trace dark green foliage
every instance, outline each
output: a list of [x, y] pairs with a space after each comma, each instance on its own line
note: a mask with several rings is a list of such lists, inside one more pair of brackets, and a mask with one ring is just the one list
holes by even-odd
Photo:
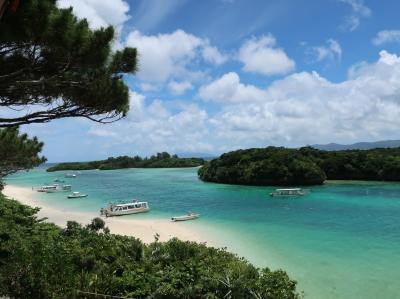
[[201, 180], [222, 183], [257, 185], [309, 185], [322, 184], [325, 179], [334, 180], [377, 180], [400, 181], [400, 148], [396, 148], [365, 150], [323, 151], [308, 147], [297, 149], [290, 149], [279, 147], [268, 147], [263, 149], [253, 149], [233, 151], [222, 155], [217, 159], [212, 160], [199, 169], [198, 173]]
[[205, 163], [204, 159], [198, 158], [180, 158], [175, 155], [171, 156], [168, 152], [163, 152], [149, 158], [142, 158], [138, 156], [131, 157], [125, 156], [116, 157], [116, 158], [111, 157], [105, 160], [86, 162], [77, 162], [61, 163], [47, 169], [48, 172], [64, 170], [83, 170], [96, 169], [105, 170], [129, 168], [167, 168], [190, 167], [194, 167], [202, 165]]
[[156, 241], [147, 246], [135, 238], [104, 233], [90, 226], [100, 227], [100, 220], [94, 220], [91, 225], [84, 227], [75, 222], [68, 222], [66, 229], [60, 229], [54, 225], [42, 222], [36, 217], [37, 209], [33, 209], [6, 198], [0, 195], [0, 295], [12, 298], [83, 298], [79, 291], [135, 298], [244, 298], [297, 299], [296, 284], [282, 270], [257, 269], [245, 260], [225, 251], [190, 242], [185, 242], [174, 239], [164, 244]]
[[36, 137], [29, 139], [26, 134], [20, 134], [17, 127], [12, 128], [0, 129], [0, 191], [2, 188], [2, 178], [17, 171], [30, 169], [43, 163], [47, 160], [39, 155], [43, 147], [43, 143], [39, 142]]
[[199, 169], [198, 173], [200, 178], [205, 181], [234, 184], [263, 185], [305, 185], [322, 184], [326, 177], [324, 173], [317, 164], [313, 157], [302, 154], [299, 150], [273, 147], [269, 147], [264, 149], [253, 149], [233, 151], [222, 155], [217, 159], [212, 160]]
[[89, 28], [86, 20], [78, 20], [73, 14], [72, 9], [57, 9], [55, 0], [31, 0], [22, 2], [17, 11], [8, 10], [0, 20], [0, 107], [12, 107], [27, 113], [11, 116], [7, 118], [0, 118], [0, 127], [4, 127], [39, 122], [45, 122], [58, 118], [79, 116], [102, 122], [115, 120], [126, 115], [129, 108], [129, 90], [122, 80], [124, 74], [133, 74], [137, 69], [137, 51], [133, 48], [126, 48], [113, 53], [111, 47], [114, 37], [114, 29], [110, 27], [93, 30]]

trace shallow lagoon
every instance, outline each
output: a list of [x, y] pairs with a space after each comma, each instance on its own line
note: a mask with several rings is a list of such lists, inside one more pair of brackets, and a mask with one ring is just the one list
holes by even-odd
[[[306, 298], [400, 298], [400, 183], [362, 182], [329, 182], [323, 186], [311, 187], [308, 195], [295, 198], [272, 198], [267, 195], [275, 188], [221, 185], [201, 182], [197, 177], [197, 168], [182, 169], [130, 169], [107, 171], [83, 171], [78, 178], [65, 179], [75, 190], [89, 194], [88, 198], [66, 200], [66, 194], [40, 194], [42, 201], [59, 207], [87, 211], [98, 210], [108, 202], [136, 198], [148, 201], [152, 209], [150, 213], [125, 217], [169, 217], [192, 210], [202, 214], [202, 218], [185, 224], [206, 233], [215, 245], [227, 247], [258, 265], [284, 269], [299, 282], [298, 290], [303, 290]], [[30, 187], [50, 183], [56, 178], [63, 178], [63, 173], [46, 173], [43, 167], [30, 172], [17, 174], [7, 180], [9, 184]]]

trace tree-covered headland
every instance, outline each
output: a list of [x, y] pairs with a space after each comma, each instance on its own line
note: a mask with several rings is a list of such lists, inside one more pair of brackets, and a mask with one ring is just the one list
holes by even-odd
[[176, 155], [171, 155], [165, 151], [152, 156], [143, 158], [139, 156], [129, 157], [130, 156], [111, 157], [105, 160], [92, 161], [86, 162], [71, 162], [61, 163], [48, 168], [47, 171], [51, 172], [65, 170], [88, 170], [93, 169], [106, 170], [130, 168], [167, 168], [190, 167], [196, 167], [204, 164], [205, 163], [204, 159], [198, 158], [180, 158]]
[[389, 181], [400, 181], [400, 148], [391, 148], [364, 150], [326, 151], [319, 150], [309, 147], [305, 147], [298, 149], [291, 149], [280, 147], [267, 147], [233, 151], [222, 155], [218, 158], [206, 163], [198, 172], [199, 178], [205, 181], [230, 184], [292, 186], [297, 185], [314, 185], [321, 184], [326, 180], [366, 180]]
[[96, 218], [86, 227], [72, 221], [68, 222], [65, 228], [60, 228], [37, 217], [38, 209], [34, 209], [0, 195], [0, 296], [23, 299], [38, 298], [104, 298], [100, 294], [130, 298], [233, 298], [296, 299], [300, 297], [296, 290], [296, 285], [283, 270], [272, 271], [268, 268], [258, 269], [245, 260], [225, 251], [192, 242], [185, 242], [174, 239], [164, 243], [156, 241], [148, 245], [132, 237], [110, 234], [102, 219]]

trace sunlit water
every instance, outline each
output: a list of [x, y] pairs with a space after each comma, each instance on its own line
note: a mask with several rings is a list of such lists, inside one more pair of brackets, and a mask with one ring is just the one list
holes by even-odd
[[202, 182], [197, 177], [197, 168], [177, 169], [130, 169], [110, 171], [82, 171], [78, 178], [65, 179], [62, 173], [46, 173], [42, 168], [30, 172], [17, 174], [7, 180], [9, 184], [31, 187], [53, 182], [54, 178], [62, 178], [72, 185], [74, 190], [90, 194], [88, 198], [66, 200], [66, 194], [40, 194], [41, 199], [50, 205], [79, 211], [97, 211], [107, 203], [136, 198], [148, 201], [152, 209], [150, 213], [125, 217], [152, 218], [167, 218], [192, 210], [202, 215], [199, 220], [184, 223], [185, 225], [200, 230], [219, 246], [225, 246], [259, 266], [267, 266], [273, 269], [282, 268], [299, 282], [298, 289], [304, 291], [305, 298], [315, 299], [324, 298], [384, 298], [400, 298], [400, 183], [346, 183], [334, 182], [311, 188], [308, 195], [295, 198], [271, 198], [268, 194], [275, 188], [222, 185]]

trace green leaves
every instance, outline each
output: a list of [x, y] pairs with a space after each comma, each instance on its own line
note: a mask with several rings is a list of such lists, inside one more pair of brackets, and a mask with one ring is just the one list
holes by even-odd
[[0, 184], [1, 186], [1, 181], [4, 176], [14, 173], [20, 170], [26, 170], [37, 166], [45, 162], [46, 158], [38, 156], [43, 147], [43, 143], [38, 141], [36, 137], [29, 139], [26, 134], [20, 134], [18, 128], [14, 127], [15, 128], [0, 129]]
[[322, 184], [326, 178], [324, 173], [313, 158], [304, 154], [299, 150], [280, 147], [267, 147], [267, 148], [240, 150], [226, 153], [204, 165], [198, 172], [199, 176], [202, 180], [207, 181], [222, 183], [245, 184], [250, 185], [301, 185]]
[[8, 10], [0, 21], [0, 107], [17, 108], [24, 112], [13, 116], [0, 118], [0, 127], [8, 127], [22, 124], [46, 122], [54, 119], [66, 117], [83, 117], [100, 122], [106, 122], [113, 121], [125, 116], [129, 109], [129, 91], [122, 79], [124, 74], [134, 74], [137, 70], [137, 51], [133, 48], [125, 48], [112, 54], [111, 48], [114, 38], [114, 29], [110, 27], [91, 30], [86, 20], [78, 20], [73, 14], [72, 9], [58, 9], [53, 0], [31, 0], [22, 2], [16, 13]]

